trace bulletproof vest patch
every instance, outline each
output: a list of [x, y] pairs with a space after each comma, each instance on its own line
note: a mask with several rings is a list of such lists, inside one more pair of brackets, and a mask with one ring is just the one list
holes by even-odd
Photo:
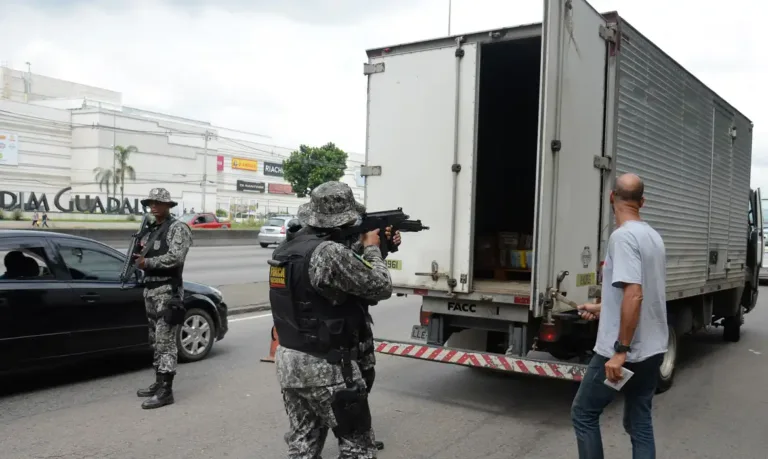
[[286, 266], [270, 266], [269, 279], [270, 284], [270, 288], [286, 288]]

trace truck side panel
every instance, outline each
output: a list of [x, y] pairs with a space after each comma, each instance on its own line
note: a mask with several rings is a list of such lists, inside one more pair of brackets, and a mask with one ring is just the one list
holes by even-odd
[[[646, 183], [646, 203], [642, 215], [664, 238], [667, 254], [667, 295], [676, 298], [700, 293], [710, 280], [726, 279], [737, 283], [743, 281], [746, 255], [747, 211], [750, 178], [751, 138], [749, 121], [628, 24], [622, 21], [618, 71], [618, 126], [615, 142], [615, 169], [617, 174], [631, 172], [639, 174]], [[731, 127], [737, 125], [738, 136], [732, 145]]]

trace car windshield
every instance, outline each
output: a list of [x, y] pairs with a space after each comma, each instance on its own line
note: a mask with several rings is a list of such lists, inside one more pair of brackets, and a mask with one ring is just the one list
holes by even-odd
[[280, 218], [272, 218], [267, 221], [265, 226], [273, 226], [282, 227], [284, 224], [285, 220]]
[[189, 214], [183, 214], [179, 219], [184, 222], [189, 223], [193, 221], [197, 214], [191, 214], [187, 213]]

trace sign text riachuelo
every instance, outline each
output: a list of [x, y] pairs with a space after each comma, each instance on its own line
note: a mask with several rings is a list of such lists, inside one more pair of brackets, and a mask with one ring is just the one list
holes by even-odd
[[107, 197], [104, 202], [98, 195], [93, 197], [87, 193], [84, 197], [78, 194], [64, 202], [62, 196], [71, 190], [71, 187], [66, 187], [56, 193], [52, 201], [54, 207], [50, 206], [46, 193], [24, 192], [13, 192], [0, 190], [0, 209], [8, 211], [19, 209], [26, 211], [45, 211], [50, 213], [52, 209], [64, 213], [91, 213], [114, 214], [131, 214], [142, 215], [142, 210], [138, 198], [131, 201], [126, 197], [121, 204], [119, 198]]

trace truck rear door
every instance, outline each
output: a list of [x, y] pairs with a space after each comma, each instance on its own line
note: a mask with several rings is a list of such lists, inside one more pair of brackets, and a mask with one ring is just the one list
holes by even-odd
[[376, 211], [400, 208], [413, 219], [421, 219], [431, 230], [403, 236], [404, 249], [387, 257], [394, 286], [434, 290], [448, 290], [455, 284], [454, 292], [468, 292], [470, 270], [471, 220], [473, 201], [473, 185], [477, 56], [477, 45], [473, 43], [458, 45], [446, 41], [428, 49], [389, 48], [369, 52], [369, 62], [365, 67], [368, 78], [368, 99], [366, 164], [361, 175], [365, 177], [367, 210]]
[[549, 299], [550, 289], [556, 288], [561, 276], [560, 291], [575, 302], [585, 302], [588, 298], [589, 286], [596, 285], [601, 221], [601, 200], [603, 153], [607, 43], [603, 37], [610, 32], [603, 17], [584, 0], [546, 0], [543, 21], [541, 93], [539, 128], [539, 157], [537, 167], [537, 189], [533, 279], [531, 308], [535, 316], [542, 315], [543, 307], [539, 294]]

